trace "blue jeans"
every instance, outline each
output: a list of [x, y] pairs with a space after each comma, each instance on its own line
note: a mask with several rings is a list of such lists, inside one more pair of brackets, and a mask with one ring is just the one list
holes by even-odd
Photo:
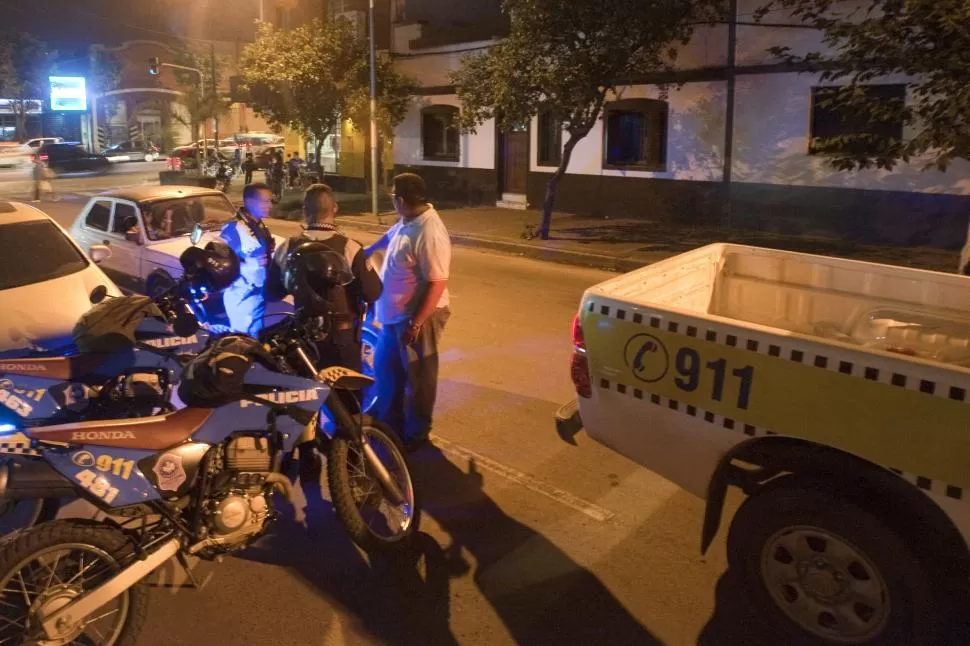
[[374, 364], [378, 397], [375, 409], [375, 416], [392, 427], [405, 442], [425, 437], [431, 432], [432, 416], [436, 398], [439, 362], [438, 357], [438, 345], [451, 312], [446, 308], [439, 308], [428, 320], [420, 331], [415, 343], [408, 345], [406, 341], [409, 325], [407, 321], [383, 326], [375, 350]]

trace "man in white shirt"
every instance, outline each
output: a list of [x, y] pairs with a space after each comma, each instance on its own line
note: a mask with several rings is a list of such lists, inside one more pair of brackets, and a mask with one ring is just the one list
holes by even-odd
[[446, 323], [450, 315], [448, 283], [451, 258], [451, 241], [444, 224], [432, 205], [426, 201], [426, 183], [417, 174], [405, 173], [394, 178], [393, 204], [401, 219], [381, 239], [368, 248], [368, 253], [386, 248], [382, 279], [384, 289], [377, 303], [376, 316], [382, 327], [375, 354], [375, 375], [379, 392], [375, 415], [396, 430], [411, 450], [427, 443], [436, 396], [438, 369], [438, 346]]

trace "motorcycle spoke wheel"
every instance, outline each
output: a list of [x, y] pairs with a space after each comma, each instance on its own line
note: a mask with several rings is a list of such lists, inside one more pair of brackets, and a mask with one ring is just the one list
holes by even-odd
[[363, 437], [375, 454], [403, 496], [403, 501], [400, 505], [391, 500], [374, 468], [365, 457], [362, 445], [344, 438], [334, 439], [328, 462], [328, 474], [334, 506], [342, 522], [356, 543], [365, 549], [392, 549], [401, 544], [416, 531], [420, 516], [413, 484], [403, 448], [391, 430], [377, 422], [365, 422], [362, 429]]
[[128, 590], [97, 611], [93, 617], [87, 617], [72, 625], [59, 626], [56, 639], [46, 639], [41, 624], [44, 617], [64, 606], [85, 593], [98, 587], [121, 569], [118, 562], [103, 549], [89, 544], [73, 543], [53, 546], [33, 553], [11, 568], [0, 584], [0, 644], [35, 643], [54, 645], [84, 644], [88, 646], [98, 646], [116, 643], [125, 626], [130, 604], [130, 596]]

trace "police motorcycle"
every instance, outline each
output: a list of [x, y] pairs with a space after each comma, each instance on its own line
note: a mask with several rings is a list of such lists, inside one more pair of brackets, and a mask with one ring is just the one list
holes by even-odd
[[[107, 290], [98, 286], [89, 297], [95, 305], [79, 322], [74, 331], [74, 344], [57, 352], [36, 353], [0, 361], [0, 462], [12, 456], [34, 456], [38, 454], [29, 435], [30, 429], [74, 424], [86, 421], [131, 419], [173, 412], [172, 389], [181, 370], [180, 355], [200, 352], [206, 343], [205, 335], [197, 332], [191, 314], [172, 293], [161, 294], [153, 299], [142, 296], [130, 296], [105, 300]], [[69, 492], [60, 484], [48, 492], [39, 480], [32, 494], [0, 499], [0, 534], [52, 518], [56, 513], [60, 496]], [[15, 478], [24, 481], [31, 479], [31, 466], [24, 466], [16, 471]], [[102, 435], [113, 435], [108, 428], [97, 432]]]
[[[104, 514], [103, 520], [70, 519], [47, 522], [8, 537], [0, 549], [0, 643], [89, 644], [135, 644], [147, 610], [149, 592], [143, 580], [174, 556], [192, 578], [186, 557], [213, 559], [245, 548], [266, 532], [278, 516], [273, 493], [292, 500], [292, 485], [281, 469], [283, 456], [304, 444], [313, 443], [327, 454], [328, 481], [336, 514], [356, 543], [366, 550], [396, 550], [404, 546], [419, 524], [419, 510], [403, 447], [391, 429], [356, 410], [354, 392], [370, 380], [342, 367], [325, 368], [313, 380], [280, 372], [279, 357], [251, 337], [231, 335], [211, 340], [206, 350], [187, 360], [176, 392], [185, 407], [150, 417], [88, 421], [22, 429], [32, 454], [16, 456], [0, 467], [0, 499], [46, 496], [52, 492], [84, 498]], [[115, 330], [104, 330], [88, 342], [122, 344]]]

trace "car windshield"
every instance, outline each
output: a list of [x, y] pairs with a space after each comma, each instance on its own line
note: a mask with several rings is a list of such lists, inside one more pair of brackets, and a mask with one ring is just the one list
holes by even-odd
[[0, 273], [0, 290], [4, 290], [49, 280], [75, 273], [88, 267], [88, 261], [60, 230], [51, 221], [39, 220], [35, 221], [7, 224], [0, 226], [0, 258], [4, 259], [4, 271]]
[[196, 196], [162, 201], [150, 204], [143, 211], [145, 218], [145, 227], [149, 239], [155, 241], [178, 237], [190, 234], [196, 223], [201, 225], [207, 232], [218, 228], [235, 216], [235, 209], [229, 200], [221, 195]]

